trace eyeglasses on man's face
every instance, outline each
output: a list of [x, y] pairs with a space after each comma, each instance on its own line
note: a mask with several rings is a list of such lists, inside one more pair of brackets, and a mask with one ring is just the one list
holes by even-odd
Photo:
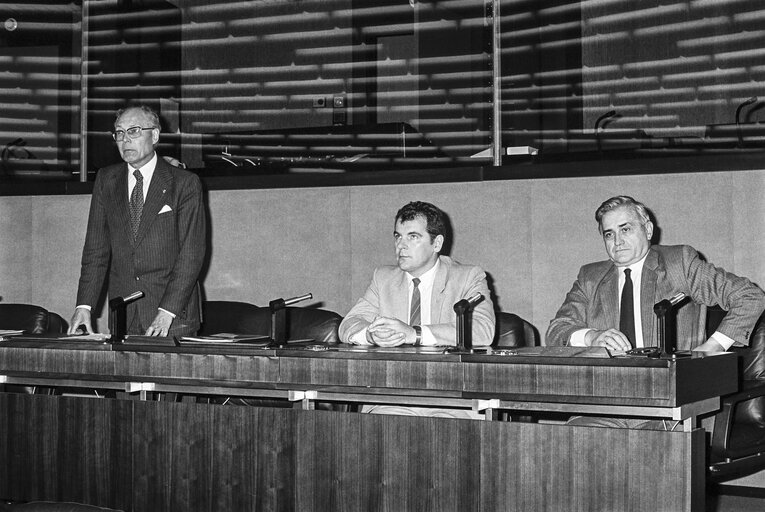
[[152, 130], [156, 127], [146, 127], [134, 126], [124, 130], [116, 130], [112, 132], [113, 139], [117, 142], [121, 142], [125, 140], [125, 136], [132, 140], [141, 137], [143, 130]]

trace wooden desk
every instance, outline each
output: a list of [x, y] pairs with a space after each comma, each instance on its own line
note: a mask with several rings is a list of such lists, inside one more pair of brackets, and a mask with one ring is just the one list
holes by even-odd
[[[234, 407], [204, 404], [0, 393], [0, 461], [0, 499], [69, 499], [136, 511], [365, 510], [551, 510], [704, 510], [704, 432], [692, 426], [693, 415], [716, 406], [718, 396], [736, 390], [736, 358], [730, 354], [676, 361], [563, 357], [546, 353], [506, 356], [370, 351], [319, 351], [227, 349], [225, 354], [174, 347], [118, 347], [29, 341], [0, 344], [0, 375], [7, 382], [96, 386], [106, 384], [135, 393], [136, 398], [160, 391], [290, 398], [302, 408]], [[633, 415], [691, 419], [683, 432], [645, 431], [422, 417], [385, 416], [310, 410], [315, 400], [401, 403], [576, 412], [607, 410]]]

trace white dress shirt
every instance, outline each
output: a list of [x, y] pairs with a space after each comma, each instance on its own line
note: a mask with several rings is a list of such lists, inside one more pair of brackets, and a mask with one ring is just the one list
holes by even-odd
[[[626, 267], [618, 267], [618, 297], [621, 297], [621, 293], [624, 286], [625, 279], [624, 270], [629, 267], [631, 271], [631, 278], [633, 282], [633, 304], [637, 306], [634, 307], [636, 347], [644, 347], [641, 314], [641, 293], [642, 273], [643, 267], [647, 254], [641, 260]], [[585, 335], [593, 329], [586, 328], [575, 331], [571, 336], [569, 342], [570, 346], [585, 346]], [[709, 337], [713, 339], [727, 351], [734, 343], [733, 339], [717, 331]]]
[[[419, 277], [420, 281], [418, 286], [420, 293], [420, 319], [422, 332], [421, 345], [426, 346], [433, 346], [437, 344], [435, 337], [427, 326], [431, 323], [431, 297], [436, 274], [441, 262], [437, 260], [435, 265], [425, 273]], [[349, 337], [351, 343], [362, 345], [370, 345], [366, 338], [367, 332], [366, 326]], [[406, 275], [409, 282], [408, 293], [407, 311], [411, 311], [411, 303], [414, 286], [412, 280], [415, 278], [407, 272]]]

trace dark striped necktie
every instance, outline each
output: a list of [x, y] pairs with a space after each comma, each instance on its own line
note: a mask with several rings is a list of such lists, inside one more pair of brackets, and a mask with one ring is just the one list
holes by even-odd
[[624, 270], [625, 280], [622, 292], [620, 306], [620, 325], [619, 329], [629, 340], [633, 348], [636, 346], [635, 333], [634, 312], [633, 289], [633, 283], [630, 275], [632, 271], [628, 268]]
[[418, 287], [421, 279], [415, 278], [412, 281], [413, 285], [413, 289], [411, 302], [410, 313], [410, 318], [409, 325], [421, 325], [421, 314], [420, 316], [421, 302], [420, 291]]
[[136, 183], [132, 191], [130, 199], [130, 208], [131, 226], [134, 240], [136, 237], [141, 218], [142, 211], [144, 203], [143, 184], [143, 177], [140, 170], [136, 169], [133, 174], [136, 179]]

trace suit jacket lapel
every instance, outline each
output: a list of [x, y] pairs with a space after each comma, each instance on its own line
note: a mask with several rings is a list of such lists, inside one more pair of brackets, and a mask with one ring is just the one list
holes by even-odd
[[393, 306], [393, 317], [399, 319], [405, 323], [409, 323], [408, 298], [409, 294], [408, 289], [409, 285], [409, 281], [405, 272], [399, 270], [399, 277], [397, 281], [393, 283], [392, 292], [394, 296], [391, 302]]
[[656, 294], [656, 289], [660, 271], [657, 251], [650, 250], [644, 263], [641, 278], [641, 305], [641, 320], [643, 335], [643, 342], [646, 347], [657, 345], [656, 334], [656, 319], [653, 310]]
[[168, 193], [172, 179], [171, 173], [167, 167], [161, 163], [161, 156], [158, 160], [152, 177], [147, 195], [142, 212], [141, 219], [135, 243], [138, 245], [150, 228], [152, 224], [156, 219], [160, 210], [167, 202]]
[[115, 174], [113, 182], [110, 188], [111, 199], [115, 207], [115, 214], [117, 217], [117, 221], [116, 225], [121, 225], [125, 231], [125, 235], [130, 242], [133, 243], [133, 235], [131, 226], [130, 207], [128, 196], [129, 192], [128, 187], [127, 163], [123, 165], [123, 171]]
[[432, 289], [431, 298], [431, 323], [436, 324], [441, 322], [441, 315], [444, 299], [444, 292], [448, 278], [450, 263], [449, 259], [445, 257], [439, 256], [439, 266], [436, 272]]
[[612, 265], [605, 274], [599, 285], [599, 293], [596, 294], [600, 303], [599, 307], [603, 313], [605, 320], [605, 325], [618, 328], [619, 324], [619, 307], [620, 301], [618, 295], [618, 271], [616, 265]]

